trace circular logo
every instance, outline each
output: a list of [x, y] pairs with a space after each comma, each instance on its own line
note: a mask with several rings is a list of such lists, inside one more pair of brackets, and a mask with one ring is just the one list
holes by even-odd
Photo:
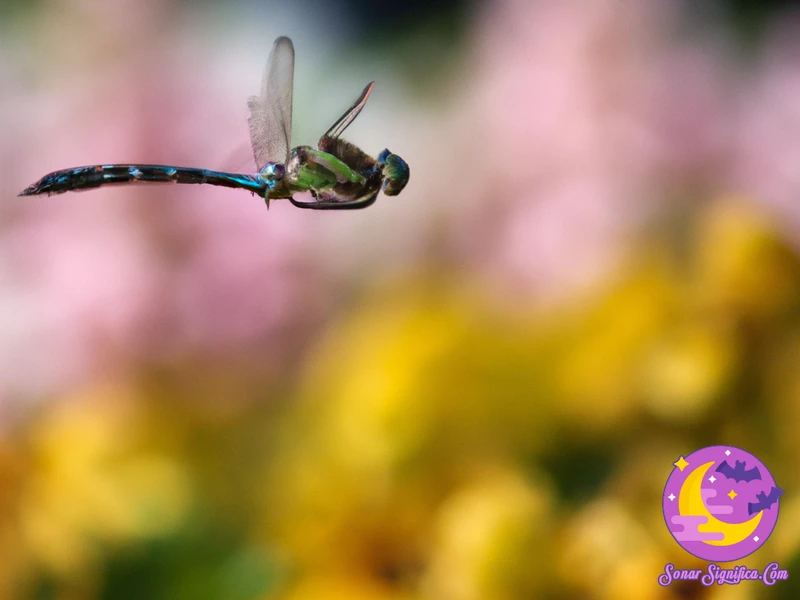
[[677, 460], [665, 486], [663, 501], [663, 513], [668, 529], [677, 542], [689, 553], [705, 561], [724, 562], [739, 560], [757, 550], [767, 539], [774, 529], [778, 517], [780, 497], [783, 493], [764, 464], [753, 455], [741, 449], [727, 446], [711, 446], [696, 451]]

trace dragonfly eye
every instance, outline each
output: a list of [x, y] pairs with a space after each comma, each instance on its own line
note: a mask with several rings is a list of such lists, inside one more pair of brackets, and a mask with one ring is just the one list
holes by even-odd
[[385, 178], [383, 186], [384, 193], [388, 196], [398, 195], [404, 188], [408, 182], [410, 175], [410, 170], [407, 163], [400, 157], [385, 150], [381, 155], [383, 167], [383, 174]]

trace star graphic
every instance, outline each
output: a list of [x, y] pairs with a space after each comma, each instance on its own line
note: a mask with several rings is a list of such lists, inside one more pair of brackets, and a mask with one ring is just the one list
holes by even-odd
[[680, 471], [682, 472], [689, 464], [682, 455], [673, 465], [679, 468]]
[[732, 501], [738, 494], [732, 489], [727, 495], [729, 496]]
[[731, 453], [730, 450], [726, 450], [725, 453], [726, 456], [730, 456]]
[[708, 478], [708, 481], [712, 483], [713, 483], [717, 480], [716, 479], [712, 474], [712, 476]]
[[668, 497], [670, 501], [674, 501], [676, 497], [675, 495], [671, 493]]

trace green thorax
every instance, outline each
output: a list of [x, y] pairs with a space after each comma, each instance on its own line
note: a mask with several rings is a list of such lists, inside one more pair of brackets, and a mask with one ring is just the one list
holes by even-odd
[[298, 146], [292, 150], [292, 156], [286, 167], [286, 173], [282, 179], [276, 182], [269, 192], [270, 199], [288, 198], [297, 193], [308, 191], [322, 192], [342, 183], [350, 183], [360, 185], [365, 183], [365, 178], [334, 155], [315, 149], [309, 146]]

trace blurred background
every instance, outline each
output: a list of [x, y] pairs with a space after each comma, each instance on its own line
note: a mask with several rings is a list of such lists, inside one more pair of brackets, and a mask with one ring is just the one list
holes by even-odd
[[[800, 592], [800, 260], [800, 11], [793, 2], [760, 0], [367, 1], [3, 0], [0, 20], [0, 598], [56, 600], [285, 600], [796, 598]], [[386, 147], [408, 160], [412, 175], [407, 190], [362, 212], [313, 212], [209, 186], [125, 187], [51, 197], [16, 198], [18, 192], [49, 171], [86, 164], [138, 161], [250, 172], [245, 99], [257, 91], [270, 44], [279, 35], [290, 35], [297, 49], [293, 143], [313, 143], [374, 78], [376, 91], [346, 137], [374, 156]], [[674, 542], [661, 517], [662, 489], [677, 457], [714, 443], [740, 446], [762, 458], [784, 490], [777, 529], [759, 552], [739, 562], [758, 569], [775, 560], [791, 574], [787, 582], [704, 588], [696, 584], [656, 585], [665, 563], [704, 569]]]

